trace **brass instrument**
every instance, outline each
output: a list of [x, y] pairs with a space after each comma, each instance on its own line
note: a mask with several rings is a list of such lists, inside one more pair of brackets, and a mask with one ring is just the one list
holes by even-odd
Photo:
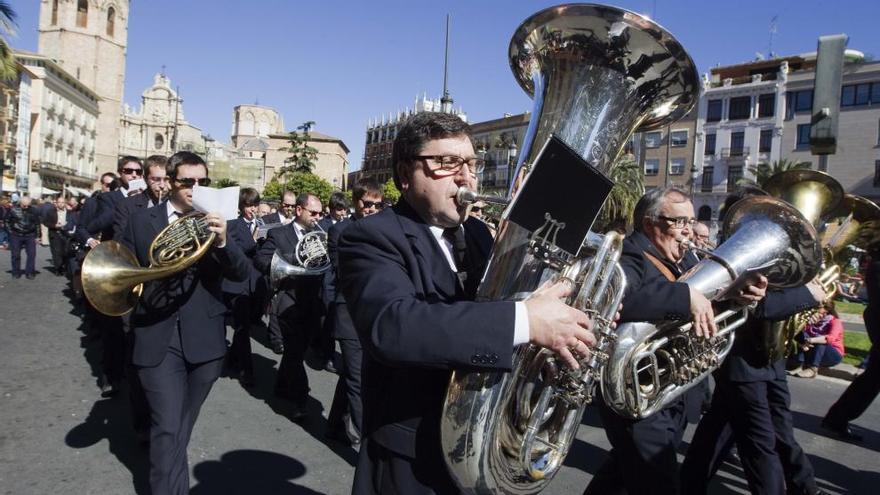
[[118, 242], [110, 240], [102, 242], [90, 251], [83, 261], [81, 272], [83, 291], [86, 297], [95, 309], [108, 316], [120, 316], [132, 310], [141, 294], [145, 282], [164, 278], [184, 270], [198, 261], [209, 250], [217, 235], [209, 229], [203, 213], [192, 213], [176, 220], [161, 231], [151, 243], [148, 253], [150, 264], [148, 268], [141, 267], [134, 253]]
[[[617, 327], [618, 338], [602, 376], [602, 393], [607, 405], [623, 416], [634, 418], [645, 418], [664, 408], [719, 367], [733, 346], [735, 329], [745, 323], [747, 316], [745, 308], [734, 308], [714, 315], [718, 332], [710, 339], [697, 338], [691, 331], [692, 323], [655, 324], [647, 322], [625, 323]], [[819, 269], [822, 257], [817, 234], [811, 223], [792, 206], [776, 198], [761, 196], [743, 199], [732, 206], [725, 217], [722, 231], [726, 240], [712, 252], [704, 251], [707, 256], [678, 279], [713, 301], [723, 300], [730, 291], [739, 288], [752, 274], [760, 273], [766, 276], [771, 287], [788, 287], [800, 285], [813, 278]]]
[[[580, 370], [569, 370], [551, 351], [527, 344], [516, 348], [510, 373], [454, 371], [451, 377], [441, 417], [441, 443], [448, 470], [463, 493], [535, 494], [547, 486], [560, 467], [569, 450], [615, 336], [611, 321], [623, 296], [626, 280], [618, 261], [622, 250], [622, 235], [590, 233], [577, 258], [559, 249], [543, 229], [532, 232], [506, 218], [506, 212], [477, 295], [478, 300], [524, 300], [545, 281], [567, 278], [575, 289], [567, 302], [592, 316], [598, 344], [589, 357], [580, 359]], [[534, 14], [517, 29], [510, 43], [510, 65], [521, 87], [534, 98], [534, 107], [509, 193], [514, 198], [523, 177], [552, 133], [607, 176], [626, 142], [636, 129], [647, 130], [675, 122], [696, 103], [700, 84], [691, 58], [668, 32], [645, 17], [620, 9], [597, 5], [573, 4], [553, 7]], [[476, 199], [492, 200], [464, 192], [457, 195], [461, 205]]]
[[[834, 298], [837, 291], [837, 283], [842, 271], [841, 267], [834, 258], [846, 247], [852, 245], [865, 249], [880, 240], [880, 208], [873, 202], [862, 197], [846, 193], [837, 207], [825, 215], [829, 219], [822, 237], [822, 241], [824, 257], [822, 270], [816, 280], [822, 287], [826, 295], [826, 301]], [[766, 345], [771, 362], [788, 356], [796, 351], [796, 337], [805, 327], [808, 321], [818, 312], [818, 307], [794, 315], [783, 321], [768, 323], [769, 329], [765, 330]]]
[[332, 267], [327, 248], [327, 235], [324, 231], [316, 230], [307, 233], [298, 241], [293, 254], [293, 263], [289, 262], [276, 251], [273, 255], [270, 265], [269, 274], [269, 280], [273, 290], [278, 290], [282, 282], [288, 277], [321, 275]]

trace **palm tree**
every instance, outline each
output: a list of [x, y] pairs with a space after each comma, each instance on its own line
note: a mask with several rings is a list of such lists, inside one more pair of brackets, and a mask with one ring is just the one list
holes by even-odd
[[645, 191], [643, 177], [640, 167], [631, 154], [627, 154], [618, 159], [613, 168], [609, 178], [615, 183], [604, 206], [600, 213], [595, 225], [607, 228], [618, 222], [623, 222], [627, 225], [631, 225], [634, 207]]
[[0, 0], [0, 79], [5, 80], [12, 80], [17, 74], [17, 64], [12, 50], [6, 41], [6, 37], [15, 35], [16, 19], [17, 15], [6, 0]]
[[756, 165], [750, 165], [747, 170], [756, 178], [752, 179], [743, 177], [737, 181], [737, 186], [749, 186], [762, 188], [768, 179], [774, 175], [788, 170], [803, 169], [807, 169], [811, 168], [811, 162], [796, 162], [785, 159], [781, 159], [770, 163], [760, 163]]

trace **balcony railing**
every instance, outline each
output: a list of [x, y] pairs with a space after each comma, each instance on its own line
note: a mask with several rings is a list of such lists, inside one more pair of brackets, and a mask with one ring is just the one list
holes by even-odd
[[37, 170], [41, 175], [46, 173], [50, 174], [71, 176], [91, 180], [97, 180], [97, 175], [87, 173], [79, 172], [74, 169], [45, 161], [34, 161], [32, 164], [32, 168]]
[[738, 159], [744, 158], [750, 154], [750, 147], [729, 147], [727, 148], [722, 148], [721, 155], [723, 158]]

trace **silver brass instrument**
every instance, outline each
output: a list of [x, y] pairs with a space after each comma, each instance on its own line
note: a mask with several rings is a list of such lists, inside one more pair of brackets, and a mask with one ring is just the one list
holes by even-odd
[[332, 267], [327, 248], [327, 235], [325, 231], [317, 230], [306, 233], [297, 243], [292, 257], [293, 263], [289, 262], [276, 251], [273, 255], [270, 265], [269, 274], [270, 283], [273, 289], [277, 290], [285, 279], [289, 277], [321, 275]]
[[101, 313], [111, 316], [119, 316], [127, 313], [133, 309], [142, 291], [144, 282], [164, 278], [184, 270], [198, 261], [209, 250], [217, 235], [209, 229], [203, 213], [192, 213], [178, 219], [161, 231], [151, 243], [148, 253], [150, 264], [148, 268], [141, 267], [134, 253], [118, 242], [110, 240], [102, 242], [90, 251], [83, 261], [81, 272], [83, 291], [89, 302]]
[[[441, 419], [441, 443], [448, 470], [463, 493], [535, 494], [544, 488], [558, 471], [570, 447], [615, 335], [610, 323], [624, 294], [625, 277], [618, 263], [623, 239], [617, 232], [604, 235], [590, 233], [577, 259], [554, 245], [551, 229], [560, 227], [548, 217], [546, 227], [533, 232], [503, 218], [477, 297], [480, 301], [525, 299], [544, 282], [563, 277], [575, 286], [568, 303], [592, 316], [598, 344], [589, 357], [581, 359], [579, 371], [570, 370], [550, 351], [528, 344], [515, 349], [511, 373], [454, 371], [451, 376]], [[616, 8], [582, 3], [552, 7], [530, 17], [515, 31], [509, 50], [511, 67], [522, 88], [534, 98], [534, 107], [509, 194], [515, 196], [522, 177], [553, 133], [607, 176], [624, 145], [636, 128], [645, 130], [672, 123], [690, 110], [697, 100], [699, 85], [695, 65], [672, 35], [645, 17]], [[490, 200], [459, 194], [461, 204], [476, 199]]]
[[[710, 339], [697, 338], [691, 331], [692, 323], [682, 324], [625, 323], [618, 326], [618, 339], [602, 377], [602, 393], [607, 404], [622, 416], [633, 418], [645, 418], [670, 404], [721, 364], [733, 345], [735, 329], [745, 323], [747, 315], [744, 308], [724, 310], [714, 317], [718, 332]], [[713, 301], [724, 299], [729, 290], [737, 289], [751, 274], [760, 273], [768, 277], [769, 287], [780, 288], [798, 286], [812, 279], [818, 272], [822, 259], [822, 253], [815, 228], [796, 208], [776, 198], [761, 196], [743, 199], [732, 206], [726, 216], [722, 229], [726, 241], [678, 279]]]

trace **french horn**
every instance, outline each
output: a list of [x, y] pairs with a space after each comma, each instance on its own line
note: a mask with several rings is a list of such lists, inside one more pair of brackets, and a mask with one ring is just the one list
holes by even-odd
[[[554, 478], [571, 446], [585, 407], [590, 401], [614, 337], [612, 321], [627, 282], [618, 262], [622, 248], [622, 235], [590, 233], [577, 258], [560, 251], [547, 233], [532, 232], [506, 218], [502, 220], [476, 300], [524, 300], [544, 282], [560, 278], [568, 279], [575, 289], [567, 303], [592, 315], [598, 343], [576, 372], [567, 368], [551, 351], [527, 344], [514, 350], [513, 369], [508, 373], [454, 370], [442, 410], [440, 437], [446, 466], [463, 493], [537, 494]], [[550, 136], [554, 134], [606, 176], [634, 131], [655, 128], [675, 121], [688, 112], [697, 101], [699, 82], [694, 64], [682, 47], [667, 31], [641, 15], [611, 7], [587, 4], [567, 4], [545, 9], [528, 18], [515, 32], [509, 47], [510, 64], [517, 81], [535, 102], [508, 196], [514, 198], [525, 174]], [[460, 191], [459, 202], [491, 198]]]
[[288, 262], [277, 250], [273, 255], [269, 270], [269, 280], [273, 289], [277, 290], [288, 277], [313, 276], [323, 274], [332, 267], [327, 248], [327, 233], [318, 229], [307, 233], [297, 242], [292, 258], [293, 262]]

